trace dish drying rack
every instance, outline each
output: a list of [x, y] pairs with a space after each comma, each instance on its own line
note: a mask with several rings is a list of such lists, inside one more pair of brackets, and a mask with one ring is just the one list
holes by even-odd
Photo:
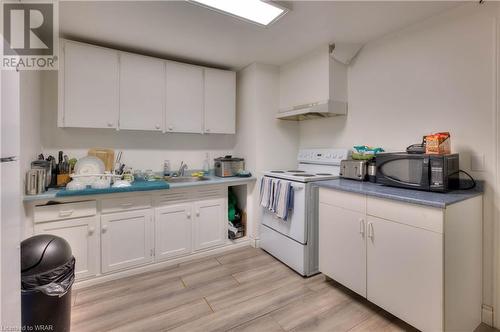
[[102, 179], [103, 178], [109, 178], [113, 181], [117, 179], [122, 179], [123, 175], [119, 175], [111, 173], [97, 174], [75, 174], [73, 173], [69, 175], [72, 179], [85, 178], [92, 178], [90, 177]]

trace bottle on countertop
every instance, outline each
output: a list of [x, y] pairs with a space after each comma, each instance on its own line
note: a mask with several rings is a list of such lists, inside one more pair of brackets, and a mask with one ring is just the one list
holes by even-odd
[[170, 162], [169, 160], [165, 160], [164, 162], [163, 169], [163, 175], [166, 176], [170, 176], [171, 174]]
[[208, 151], [206, 154], [206, 157], [203, 163], [203, 172], [206, 174], [204, 175], [208, 175], [210, 170], [209, 155]]

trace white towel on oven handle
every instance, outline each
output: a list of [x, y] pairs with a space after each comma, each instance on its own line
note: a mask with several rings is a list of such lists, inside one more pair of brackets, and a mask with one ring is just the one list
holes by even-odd
[[294, 189], [290, 182], [286, 181], [279, 181], [277, 190], [276, 205], [275, 213], [277, 217], [285, 221], [287, 220], [290, 213], [293, 209], [293, 201]]

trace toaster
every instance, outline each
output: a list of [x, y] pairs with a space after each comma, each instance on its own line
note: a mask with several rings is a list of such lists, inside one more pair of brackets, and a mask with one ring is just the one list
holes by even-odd
[[243, 158], [234, 158], [231, 156], [227, 156], [214, 159], [214, 175], [218, 177], [229, 177], [236, 176], [240, 173], [245, 170], [245, 163]]
[[363, 181], [367, 178], [367, 165], [369, 163], [365, 160], [358, 160], [348, 159], [346, 160], [341, 160], [340, 169], [340, 174], [339, 174], [341, 178], [345, 178]]

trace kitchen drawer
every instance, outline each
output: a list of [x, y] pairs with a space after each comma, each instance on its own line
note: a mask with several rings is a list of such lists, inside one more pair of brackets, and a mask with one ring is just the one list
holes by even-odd
[[323, 203], [354, 211], [358, 212], [365, 213], [366, 205], [366, 197], [365, 195], [353, 193], [334, 190], [335, 189], [319, 188], [319, 202]]
[[438, 208], [422, 206], [419, 205], [372, 197], [367, 197], [367, 214], [373, 216], [424, 229], [439, 233], [443, 233], [443, 226], [444, 210]]
[[81, 217], [92, 216], [96, 214], [96, 201], [84, 201], [82, 202], [66, 203], [50, 205], [40, 206], [36, 206], [34, 209], [34, 222], [37, 223], [60, 220], [72, 218], [77, 218]]
[[106, 213], [110, 213], [130, 210], [145, 209], [152, 207], [151, 200], [151, 196], [133, 196], [131, 197], [123, 197], [107, 199], [103, 199], [101, 203], [101, 213], [105, 214]]

